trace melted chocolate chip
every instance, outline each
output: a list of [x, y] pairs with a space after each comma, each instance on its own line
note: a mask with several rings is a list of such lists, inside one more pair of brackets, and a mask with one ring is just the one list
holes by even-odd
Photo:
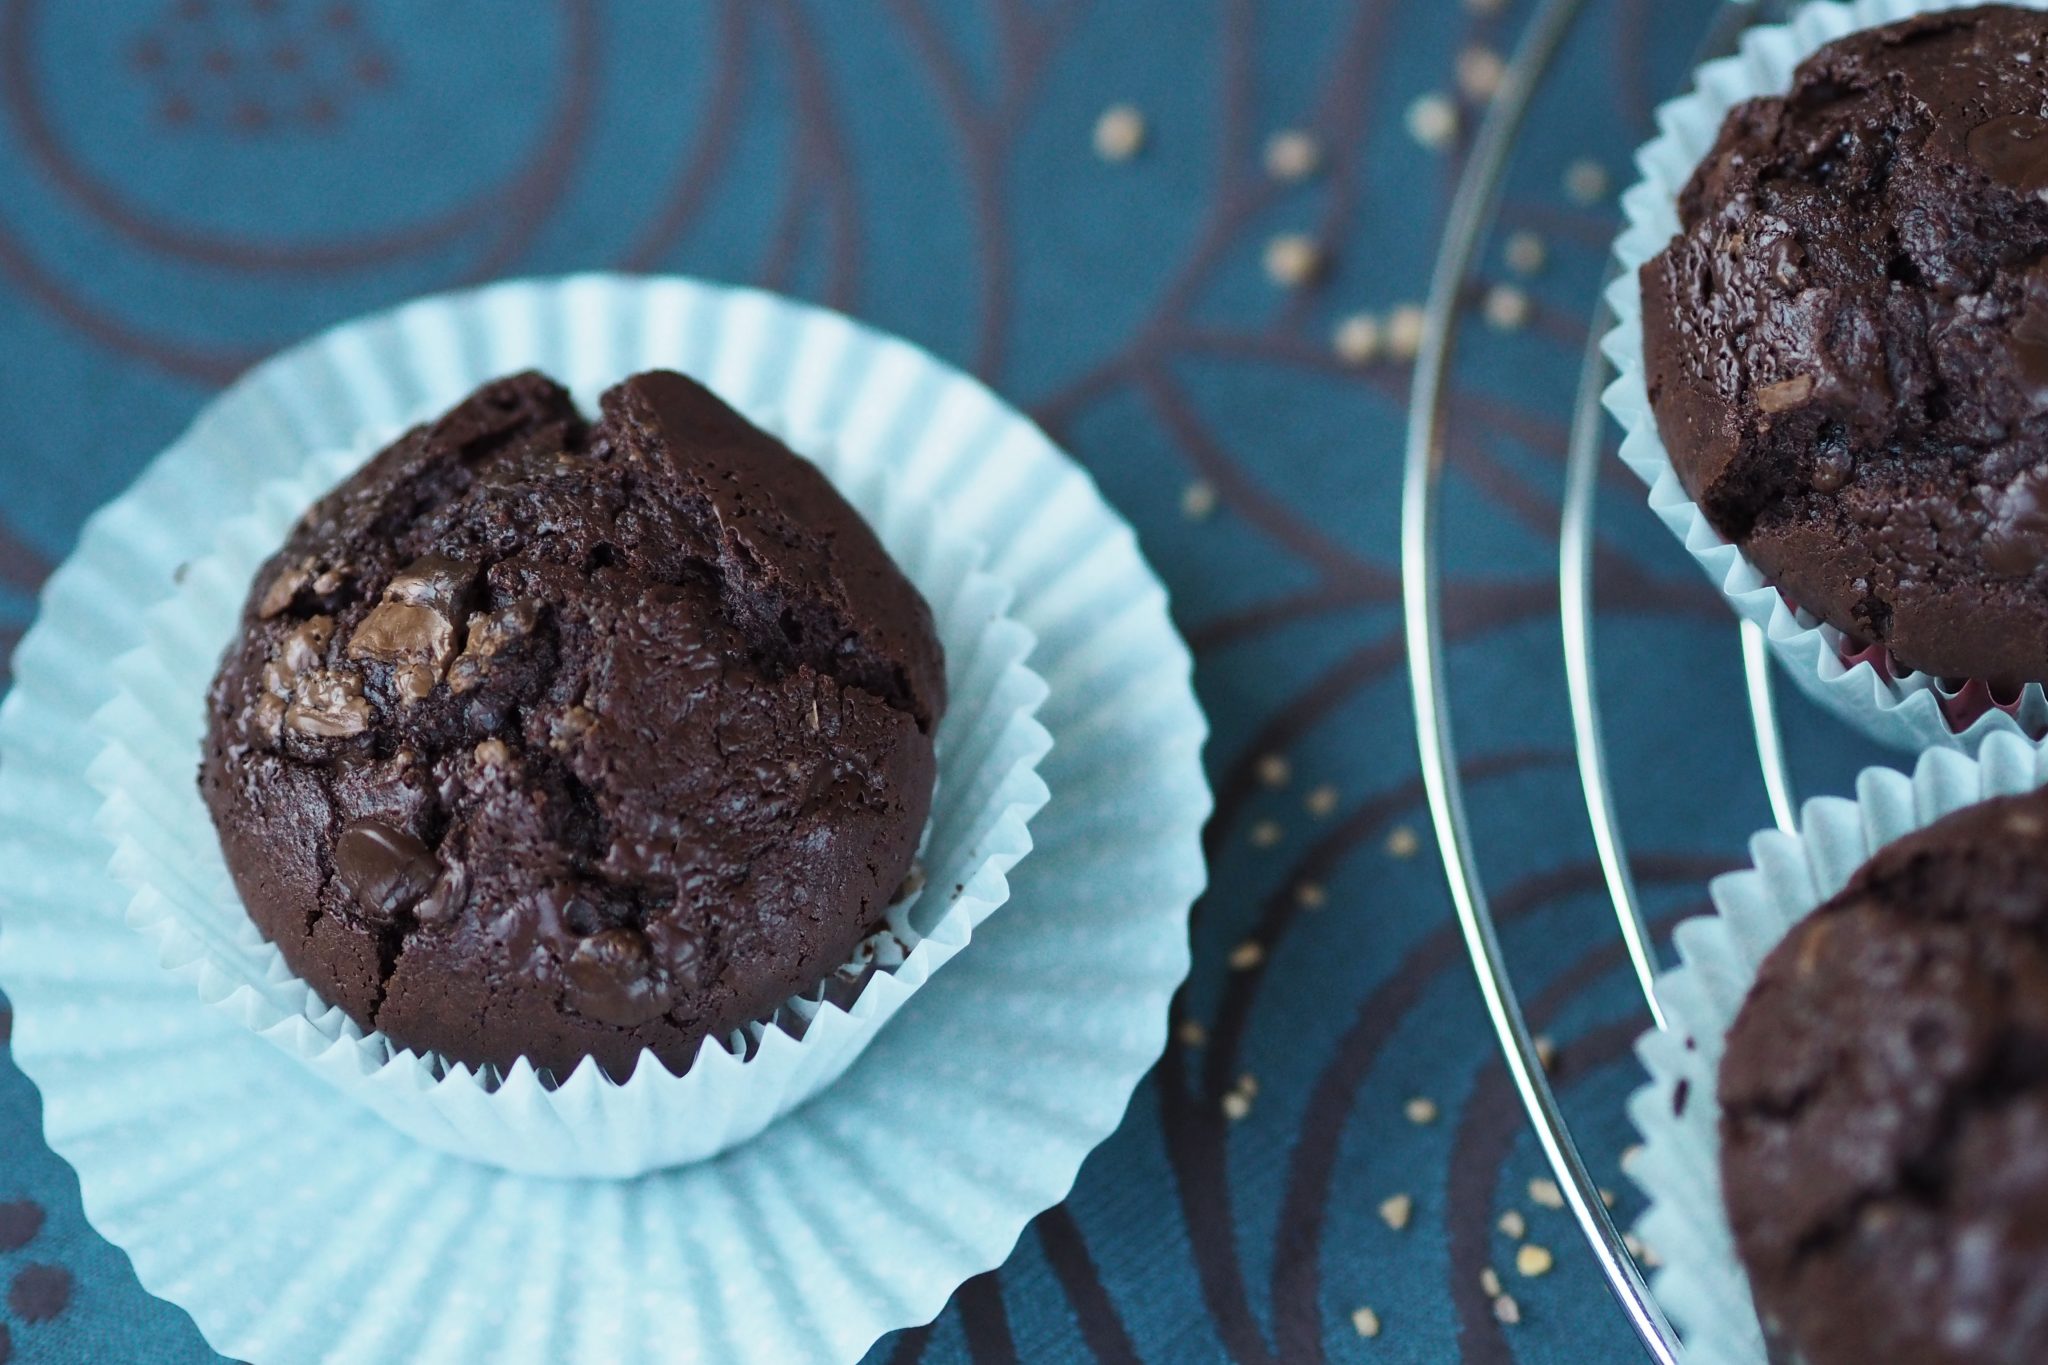
[[2014, 114], [1993, 118], [1971, 129], [1966, 138], [1966, 148], [1973, 161], [1997, 181], [2023, 193], [2035, 193], [2048, 188], [2048, 119], [2026, 114]]
[[474, 565], [440, 555], [426, 555], [414, 561], [392, 578], [384, 593], [388, 601], [430, 608], [452, 620], [460, 619], [478, 579], [478, 568]]
[[634, 1027], [658, 1019], [669, 1007], [668, 993], [659, 981], [646, 939], [635, 928], [619, 927], [602, 930], [580, 941], [566, 964], [566, 1003], [580, 1014], [617, 1027]]
[[336, 843], [333, 856], [335, 873], [368, 918], [387, 922], [412, 909], [435, 888], [442, 871], [434, 855], [420, 839], [383, 821], [365, 818], [350, 825]]
[[2038, 468], [2020, 477], [1997, 498], [1991, 523], [1986, 530], [1982, 545], [1985, 564], [1993, 573], [2005, 577], [2028, 577], [2048, 561], [2048, 468]]
[[299, 678], [283, 719], [284, 725], [297, 733], [314, 738], [344, 738], [362, 733], [368, 726], [371, 715], [370, 707], [363, 695], [360, 679], [350, 674], [330, 671], [320, 671]]
[[454, 630], [451, 620], [432, 607], [392, 601], [378, 604], [355, 630], [348, 643], [349, 658], [393, 664], [444, 665], [454, 652]]

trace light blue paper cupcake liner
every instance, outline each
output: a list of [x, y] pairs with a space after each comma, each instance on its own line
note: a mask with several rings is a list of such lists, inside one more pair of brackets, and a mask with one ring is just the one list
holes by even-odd
[[[1167, 1002], [1187, 970], [1186, 910], [1205, 882], [1198, 833], [1211, 805], [1199, 758], [1206, 732], [1161, 587], [1088, 479], [1011, 408], [921, 352], [818, 309], [686, 281], [580, 277], [434, 298], [337, 330], [262, 367], [221, 397], [126, 495], [94, 517], [16, 655], [16, 686], [0, 713], [0, 984], [15, 1004], [14, 1057], [42, 1090], [47, 1137], [78, 1171], [88, 1217], [130, 1255], [145, 1286], [188, 1310], [217, 1351], [245, 1360], [589, 1363], [854, 1361], [884, 1332], [929, 1320], [963, 1279], [1000, 1263], [1029, 1219], [1065, 1195], [1085, 1154], [1111, 1131], [1164, 1042]], [[1055, 744], [1039, 766], [1054, 796], [1031, 824], [1032, 854], [1011, 870], [1010, 899], [833, 1085], [721, 1159], [624, 1182], [520, 1176], [439, 1153], [395, 1131], [227, 1011], [206, 1003], [126, 921], [132, 894], [111, 876], [88, 771], [104, 747], [91, 722], [117, 689], [108, 666], [144, 643], [180, 569], [215, 550], [224, 487], [255, 489], [324, 452], [447, 404], [485, 377], [539, 365], [584, 395], [650, 364], [692, 372], [800, 448], [818, 436], [985, 549], [984, 571], [1013, 593], [1009, 614], [1038, 640], [1031, 662], [1049, 690], [1039, 715]]]
[[[1660, 437], [1646, 391], [1638, 271], [1678, 233], [1678, 194], [1713, 144], [1727, 111], [1748, 99], [1789, 89], [1795, 67], [1821, 46], [1850, 32], [1893, 22], [1924, 12], [1967, 7], [1981, 0], [1818, 0], [1799, 10], [1788, 24], [1755, 27], [1744, 35], [1738, 54], [1700, 67], [1693, 91], [1658, 108], [1659, 136], [1635, 154], [1642, 178], [1621, 197], [1627, 223], [1614, 248], [1621, 272], [1605, 296], [1618, 322], [1602, 339], [1602, 350], [1618, 371], [1602, 400], [1626, 432], [1620, 456], [1648, 487], [1651, 508], [1699, 563], [1739, 617], [1763, 628], [1773, 654], [1797, 686], [1815, 701], [1881, 742], [1914, 751], [1937, 746], [1974, 751], [1990, 734], [2035, 735], [2048, 734], [2048, 689], [2029, 684], [2011, 710], [1990, 707], [1958, 729], [1945, 715], [1943, 683], [1927, 675], [1905, 671], [1890, 677], [1864, 658], [1844, 663], [1859, 652], [1840, 632], [1791, 607], [1762, 573], [1716, 531], [1683, 488]], [[2027, 8], [2048, 9], [2048, 0], [2012, 0]]]

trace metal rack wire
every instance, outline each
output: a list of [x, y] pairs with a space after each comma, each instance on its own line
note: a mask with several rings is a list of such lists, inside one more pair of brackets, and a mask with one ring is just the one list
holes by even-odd
[[[1496, 213], [1506, 167], [1537, 88], [1587, 5], [1586, 0], [1546, 0], [1527, 29], [1472, 149], [1455, 195], [1431, 283], [1424, 340], [1414, 373], [1407, 438], [1401, 545], [1404, 616], [1421, 764], [1428, 804], [1457, 916], [1509, 1074], [1566, 1201], [1609, 1286], [1649, 1354], [1662, 1365], [1679, 1365], [1685, 1352], [1603, 1202], [1547, 1077], [1498, 937], [1465, 807], [1448, 693], [1441, 605], [1439, 518], [1447, 379], [1468, 281]], [[1653, 1022], [1664, 1023], [1655, 988], [1656, 950], [1631, 877], [1609, 778], [1596, 685], [1591, 571], [1595, 496], [1605, 418], [1599, 400], [1608, 369], [1597, 343], [1611, 323], [1603, 302], [1593, 312], [1571, 425], [1560, 531], [1559, 610], [1574, 744], [1597, 856], [1627, 954]], [[1745, 622], [1739, 627], [1746, 691], [1765, 793], [1777, 825], [1791, 829], [1795, 810], [1762, 631]], [[1697, 54], [1700, 61], [1731, 51], [1744, 27], [1782, 18], [1791, 0], [1744, 0], [1725, 5]]]

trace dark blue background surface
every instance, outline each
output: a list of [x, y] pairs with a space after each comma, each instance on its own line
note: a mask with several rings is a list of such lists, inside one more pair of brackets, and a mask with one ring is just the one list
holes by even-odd
[[[1340, 364], [1328, 341], [1337, 319], [1418, 301], [1480, 102], [1458, 88], [1460, 54], [1510, 52], [1529, 6], [1402, 0], [740, 0], [695, 4], [502, 0], [488, 7], [308, 0], [0, 1], [0, 368], [12, 395], [0, 455], [0, 645], [28, 624], [36, 587], [81, 525], [238, 370], [284, 343], [361, 312], [465, 281], [604, 265], [756, 282], [838, 306], [978, 372], [1045, 423], [1098, 477], [1172, 587], [1215, 729], [1214, 888], [1196, 913], [1196, 970], [1180, 1011], [1207, 1039], [1177, 1042], [1065, 1206], [1039, 1219], [1003, 1270], [968, 1284], [936, 1324], [881, 1343], [882, 1361], [1620, 1361], [1640, 1358], [1565, 1215], [1533, 1204], [1526, 1183], [1542, 1169], [1497, 1063], [1457, 941], [1422, 812], [1398, 627], [1396, 546], [1405, 363]], [[1490, 245], [1486, 278], [1526, 289], [1535, 306], [1525, 327], [1472, 330], [1453, 374], [1446, 612], [1462, 746], [1489, 879], [1596, 1172], [1620, 1191], [1634, 1009], [1573, 786], [1552, 584], [1564, 422], [1614, 209], [1567, 193], [1568, 168], [1589, 159], [1619, 187], [1655, 96], [1674, 89], [1714, 8], [1704, 0], [1594, 0], [1540, 104], [1511, 174], [1503, 228], [1540, 234], [1549, 263], [1518, 280]], [[1692, 911], [1765, 814], [1741, 718], [1732, 624], [1614, 466], [1600, 522], [1603, 688], [1639, 878], [1661, 917]], [[33, 1089], [0, 1061], [0, 1287], [37, 1265], [68, 1272], [70, 1294], [15, 1292], [0, 1310], [0, 1361], [210, 1361], [184, 1313], [141, 1293], [123, 1255], [85, 1227], [71, 1173], [42, 1145]], [[1838, 791], [1869, 752], [1795, 710], [1801, 776]], [[1279, 288], [1261, 266], [1266, 241], [1283, 230], [1316, 236], [1329, 267], [1312, 289]], [[1269, 132], [1314, 129], [1326, 163], [1306, 184], [1276, 184], [1260, 167]], [[1096, 115], [1116, 101], [1142, 110], [1150, 133], [1141, 156], [1111, 165], [1090, 150]], [[1404, 114], [1430, 91], [1458, 99], [1462, 136], [1436, 150], [1411, 137]], [[1558, 1266], [1525, 1279], [1496, 1220], [1512, 1207]], [[1498, 1266], [1521, 1319], [1503, 1326], [1480, 1284]], [[1376, 1211], [1392, 1195], [1412, 1197], [1413, 1221], [1396, 1231]], [[1221, 1104], [1250, 1075], [1258, 1093], [1236, 1122]], [[1233, 971], [1234, 947], [1262, 942], [1263, 965]], [[1416, 1095], [1440, 1106], [1427, 1125], [1403, 1115]], [[1383, 1320], [1376, 1340], [1353, 1330], [1361, 1305]]]

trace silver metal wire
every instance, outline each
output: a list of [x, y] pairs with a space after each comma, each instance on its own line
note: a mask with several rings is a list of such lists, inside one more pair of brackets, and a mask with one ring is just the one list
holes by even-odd
[[1478, 868], [1465, 809], [1444, 676], [1437, 525], [1441, 486], [1441, 427], [1445, 382], [1463, 282], [1495, 212], [1502, 173], [1537, 84], [1583, 9], [1583, 0], [1548, 0], [1533, 21], [1475, 140], [1472, 155], [1449, 212], [1445, 243], [1432, 276], [1423, 346], [1414, 374], [1407, 440], [1402, 526], [1403, 606], [1422, 772], [1428, 803], [1454, 906], [1509, 1073], [1563, 1193], [1608, 1283], [1640, 1339], [1660, 1365], [1679, 1365], [1680, 1342], [1627, 1249], [1573, 1140], [1545, 1074], [1503, 954]]

